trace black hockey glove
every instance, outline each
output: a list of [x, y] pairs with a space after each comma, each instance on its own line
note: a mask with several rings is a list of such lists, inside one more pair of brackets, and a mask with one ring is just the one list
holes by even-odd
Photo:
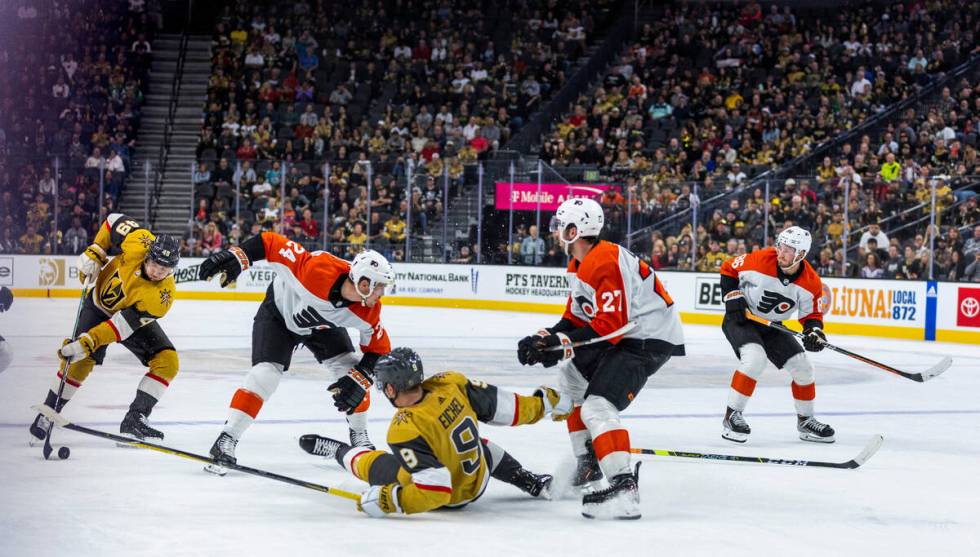
[[517, 349], [518, 359], [521, 364], [531, 366], [539, 362], [536, 356], [537, 352], [533, 346], [536, 338], [541, 338], [535, 335], [533, 336], [527, 336], [519, 341]]
[[356, 408], [362, 403], [368, 390], [371, 386], [373, 382], [369, 375], [363, 372], [355, 367], [350, 369], [347, 374], [332, 384], [328, 386], [328, 390], [332, 393], [335, 407], [340, 411], [349, 414], [353, 414]]
[[199, 280], [207, 281], [216, 275], [220, 275], [220, 284], [223, 288], [236, 281], [239, 274], [250, 266], [250, 261], [244, 250], [238, 247], [232, 247], [232, 248], [213, 254], [200, 264], [199, 271]]
[[821, 327], [817, 324], [808, 322], [804, 332], [803, 345], [806, 350], [812, 352], [819, 352], [825, 348], [826, 336]]
[[747, 321], [746, 312], [748, 308], [747, 304], [743, 295], [740, 290], [733, 290], [724, 296], [724, 300], [726, 313], [725, 318], [730, 320], [739, 325], [744, 325]]
[[12, 304], [13, 300], [13, 293], [9, 288], [5, 287], [0, 287], [0, 312], [4, 312], [8, 310]]
[[[546, 336], [538, 336], [534, 338], [532, 346], [532, 355], [546, 367], [551, 367], [563, 360], [573, 358], [575, 354], [572, 346], [572, 342], [565, 333], [554, 333]], [[554, 349], [557, 347], [562, 347], [562, 349]]]

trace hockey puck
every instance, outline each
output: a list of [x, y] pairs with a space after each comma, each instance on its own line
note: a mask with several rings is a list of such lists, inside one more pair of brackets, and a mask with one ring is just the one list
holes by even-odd
[[70, 450], [68, 446], [63, 446], [58, 449], [57, 455], [60, 460], [65, 460], [69, 458], [70, 454]]

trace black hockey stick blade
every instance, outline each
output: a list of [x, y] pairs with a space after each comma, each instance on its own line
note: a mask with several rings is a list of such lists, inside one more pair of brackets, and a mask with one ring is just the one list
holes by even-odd
[[720, 454], [690, 452], [655, 449], [631, 448], [631, 453], [656, 456], [677, 457], [714, 461], [736, 462], [803, 467], [819, 467], [845, 469], [855, 469], [866, 463], [882, 446], [884, 439], [883, 435], [876, 434], [855, 458], [844, 462], [830, 462], [799, 459], [785, 459], [762, 457]]
[[32, 408], [46, 417], [57, 427], [109, 440], [135, 447], [154, 451], [208, 464], [219, 466], [257, 476], [278, 481], [348, 499], [356, 501], [360, 500], [359, 494], [266, 471], [241, 465], [216, 461], [212, 458], [174, 448], [143, 441], [124, 436], [97, 430], [72, 423], [47, 405], [36, 405]]

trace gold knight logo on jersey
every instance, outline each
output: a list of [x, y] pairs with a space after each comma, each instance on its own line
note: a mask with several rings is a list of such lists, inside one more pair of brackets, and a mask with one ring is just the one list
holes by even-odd
[[411, 420], [412, 414], [409, 410], [401, 410], [395, 415], [393, 419], [394, 423], [398, 425], [402, 424], [407, 423]]
[[162, 289], [159, 291], [161, 304], [165, 306], [169, 306], [172, 301], [172, 292], [168, 289]]
[[111, 311], [124, 297], [124, 293], [122, 287], [122, 282], [117, 272], [106, 281], [99, 297], [99, 301], [103, 308]]
[[43, 257], [39, 259], [39, 267], [38, 282], [39, 286], [63, 286], [65, 282], [65, 260], [58, 258], [49, 258]]

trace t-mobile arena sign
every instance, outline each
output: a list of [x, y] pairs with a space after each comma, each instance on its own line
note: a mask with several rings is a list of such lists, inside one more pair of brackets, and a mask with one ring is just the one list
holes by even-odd
[[535, 182], [525, 183], [496, 182], [495, 206], [499, 210], [536, 210], [540, 207], [541, 211], [555, 211], [561, 203], [570, 198], [592, 198], [598, 201], [605, 191], [612, 189], [619, 191], [619, 186], [604, 184], [569, 184], [545, 183], [539, 184]]

